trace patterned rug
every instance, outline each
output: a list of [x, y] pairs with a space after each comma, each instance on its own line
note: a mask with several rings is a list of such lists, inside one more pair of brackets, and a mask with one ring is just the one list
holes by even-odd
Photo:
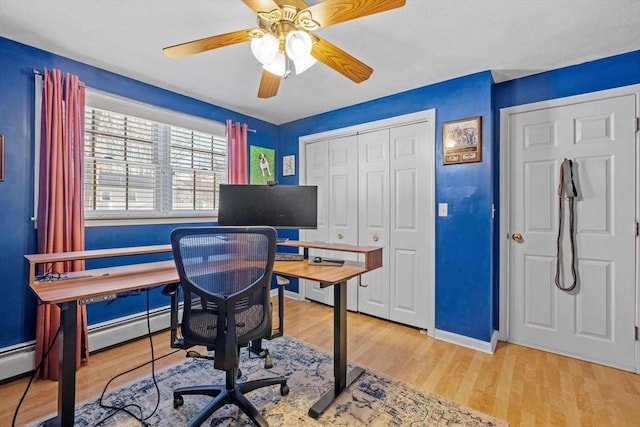
[[[242, 381], [264, 377], [283, 375], [287, 378], [291, 393], [281, 397], [279, 386], [266, 387], [247, 394], [249, 399], [267, 419], [271, 427], [320, 426], [507, 426], [506, 422], [491, 417], [367, 369], [316, 421], [308, 416], [308, 410], [333, 384], [333, 354], [287, 336], [265, 342], [273, 358], [274, 366], [271, 370], [264, 370], [264, 360], [248, 354], [246, 348], [242, 352], [241, 361]], [[204, 407], [211, 398], [185, 395], [183, 407], [173, 409], [172, 389], [180, 386], [196, 384], [224, 384], [224, 373], [214, 370], [212, 360], [190, 359], [156, 373], [161, 396], [158, 410], [144, 422], [152, 426], [183, 426]], [[103, 402], [108, 405], [119, 406], [135, 403], [143, 408], [143, 417], [147, 417], [152, 413], [157, 401], [156, 389], [150, 376], [116, 390], [108, 391]], [[142, 424], [126, 413], [103, 409], [96, 399], [76, 406], [76, 426], [138, 426]], [[205, 425], [218, 426], [253, 426], [252, 422], [234, 406], [228, 405], [213, 414]]]

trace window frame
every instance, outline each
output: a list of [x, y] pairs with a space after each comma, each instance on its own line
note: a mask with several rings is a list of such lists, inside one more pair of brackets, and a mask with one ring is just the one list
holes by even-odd
[[[170, 158], [171, 145], [170, 137], [165, 137], [156, 150], [158, 173], [154, 187], [154, 209], [150, 211], [101, 210], [93, 212], [85, 210], [85, 225], [113, 225], [163, 223], [214, 221], [217, 217], [216, 192], [213, 193], [214, 209], [208, 210], [174, 209], [171, 201], [174, 194], [172, 176], [168, 173], [175, 167]], [[130, 116], [159, 123], [168, 136], [170, 127], [213, 135], [219, 143], [226, 143], [226, 125], [223, 123], [174, 111], [129, 99], [86, 87], [85, 107], [109, 111], [119, 115]], [[222, 175], [222, 179], [213, 185], [218, 185], [227, 180], [228, 154], [225, 146], [224, 160], [225, 164], [224, 171], [211, 171], [211, 175]], [[163, 206], [157, 205], [158, 201], [164, 201]], [[83, 183], [83, 198], [85, 189]], [[160, 191], [165, 195], [160, 197]]]

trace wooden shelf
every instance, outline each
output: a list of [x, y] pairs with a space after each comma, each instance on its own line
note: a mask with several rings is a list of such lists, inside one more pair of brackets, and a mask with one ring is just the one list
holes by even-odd
[[168, 252], [172, 250], [170, 243], [163, 245], [159, 245], [117, 248], [77, 251], [57, 253], [39, 254], [28, 254], [24, 256], [29, 261], [36, 264], [77, 260], [110, 257]]
[[[361, 246], [304, 241], [285, 241], [277, 244], [284, 246], [320, 249], [364, 254], [364, 263], [346, 262], [343, 268], [333, 271], [324, 271], [320, 280], [330, 284], [338, 283], [348, 269], [353, 276], [382, 267], [382, 247]], [[40, 264], [111, 257], [171, 252], [171, 244], [159, 245], [117, 248], [44, 254], [29, 254], [24, 256], [29, 262], [29, 286], [39, 283], [35, 280], [35, 265]], [[318, 266], [307, 266], [306, 261], [294, 267], [299, 277], [318, 280]], [[290, 261], [276, 263], [282, 273], [292, 273], [288, 271], [295, 266]], [[74, 272], [69, 276], [70, 280], [76, 275], [82, 275], [82, 272]], [[325, 267], [334, 270], [337, 267]], [[91, 273], [91, 279], [96, 277]], [[72, 281], [77, 283], [78, 278]]]
[[362, 246], [319, 242], [303, 241], [289, 241], [279, 242], [278, 245], [282, 246], [286, 246], [318, 249], [338, 251], [364, 254], [364, 266], [367, 271], [382, 267], [382, 262], [383, 258], [382, 247], [368, 246]]
[[57, 253], [35, 254], [28, 254], [24, 256], [29, 262], [29, 284], [32, 285], [35, 283], [35, 265], [41, 264], [80, 260], [103, 258], [122, 256], [150, 254], [155, 253], [170, 252], [172, 249], [170, 244], [157, 245], [117, 248], [65, 252]]

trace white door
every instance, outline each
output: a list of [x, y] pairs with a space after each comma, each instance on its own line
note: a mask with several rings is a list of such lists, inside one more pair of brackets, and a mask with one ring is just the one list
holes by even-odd
[[[329, 187], [328, 166], [329, 162], [328, 158], [328, 140], [324, 140], [311, 143], [305, 145], [305, 172], [306, 178], [305, 185], [315, 185], [318, 189], [318, 220], [317, 229], [305, 230], [302, 234], [305, 240], [314, 241], [327, 242], [329, 230], [329, 214], [328, 193]], [[325, 289], [320, 288], [319, 283], [300, 279], [300, 286], [304, 286], [305, 292], [305, 297], [325, 304], [332, 303], [332, 299], [329, 298]]]
[[390, 293], [389, 284], [389, 216], [390, 212], [389, 199], [389, 129], [377, 131], [358, 135], [359, 204], [359, 244], [365, 246], [384, 246], [382, 267], [362, 275], [361, 285], [358, 289], [358, 308], [360, 312], [383, 318], [389, 320], [389, 297]]
[[[305, 231], [305, 238], [314, 241], [357, 245], [357, 220], [358, 197], [357, 178], [357, 136], [354, 135], [307, 144], [305, 149], [306, 165], [306, 185], [318, 185], [318, 229]], [[323, 288], [317, 282], [305, 281], [305, 297], [326, 304], [333, 305], [333, 287]], [[310, 256], [351, 260], [357, 260], [357, 254], [310, 249]], [[349, 310], [357, 311], [357, 277], [348, 281], [347, 294], [347, 306]]]
[[[521, 344], [634, 371], [635, 263], [635, 133], [636, 99], [633, 94], [586, 102], [567, 101], [566, 105], [509, 114], [510, 178], [512, 182], [509, 193], [509, 233], [521, 233], [522, 241], [509, 241], [509, 293], [510, 341]], [[557, 189], [560, 165], [564, 158], [574, 159], [578, 194], [575, 209], [576, 249], [578, 284], [572, 292], [560, 291], [554, 284], [558, 211]], [[571, 251], [569, 247], [567, 201], [565, 209], [562, 251], [562, 285], [571, 284]]]
[[422, 122], [390, 129], [390, 240], [388, 248], [389, 255], [390, 305], [390, 320], [427, 329], [433, 304], [429, 290], [434, 285], [428, 283], [434, 276], [432, 245], [435, 239], [432, 225], [434, 221], [432, 185], [434, 148], [431, 142], [432, 123]]
[[[329, 140], [329, 234], [327, 242], [341, 244], [358, 245], [358, 164], [357, 157], [358, 151], [357, 136], [353, 135]], [[358, 311], [358, 277], [348, 280], [347, 293], [347, 310]], [[358, 261], [357, 254], [345, 252], [328, 252], [325, 257]], [[333, 303], [333, 287], [327, 289], [327, 293], [330, 297], [330, 302]]]

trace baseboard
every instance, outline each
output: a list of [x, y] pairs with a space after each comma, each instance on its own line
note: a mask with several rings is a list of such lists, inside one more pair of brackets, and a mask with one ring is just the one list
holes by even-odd
[[436, 329], [434, 336], [437, 339], [476, 350], [487, 353], [492, 354], [494, 353], [498, 340], [498, 331], [493, 332], [490, 342], [487, 342], [442, 330]]
[[[148, 333], [146, 312], [144, 312], [89, 326], [89, 347], [92, 352], [147, 335]], [[35, 361], [35, 341], [32, 341], [0, 349], [0, 381], [30, 372], [34, 369]], [[169, 328], [170, 322], [170, 310], [168, 306], [150, 311], [149, 322], [151, 331], [155, 332]]]
[[[284, 295], [285, 298], [288, 298], [301, 301], [302, 300], [303, 300], [298, 292], [290, 291], [285, 288]], [[273, 297], [277, 297], [278, 293], [278, 288], [274, 288], [270, 290], [270, 296]]]

